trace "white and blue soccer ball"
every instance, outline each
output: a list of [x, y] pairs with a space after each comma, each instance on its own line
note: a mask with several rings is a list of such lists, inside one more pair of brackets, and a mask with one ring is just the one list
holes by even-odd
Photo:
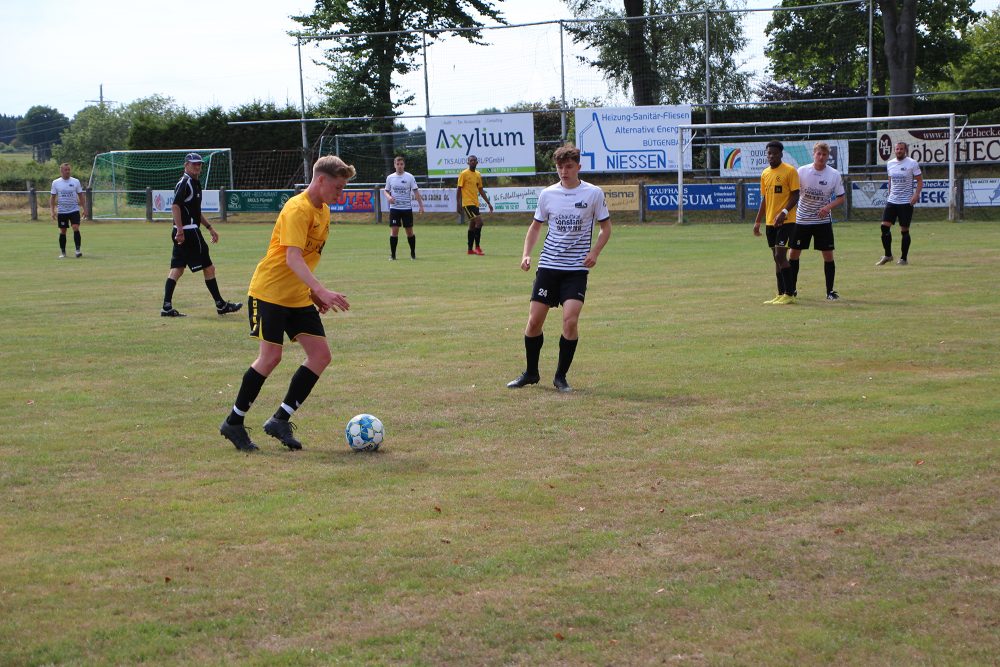
[[383, 423], [376, 417], [370, 414], [365, 413], [354, 416], [348, 423], [345, 430], [347, 443], [354, 451], [376, 451], [383, 441], [385, 433]]

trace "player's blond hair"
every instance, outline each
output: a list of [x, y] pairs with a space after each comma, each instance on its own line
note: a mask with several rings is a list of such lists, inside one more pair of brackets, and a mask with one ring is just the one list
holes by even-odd
[[314, 164], [313, 169], [313, 174], [320, 173], [333, 177], [342, 177], [348, 180], [354, 178], [356, 174], [356, 170], [354, 166], [346, 164], [342, 159], [334, 155], [320, 157]]
[[580, 163], [581, 150], [572, 144], [566, 144], [554, 150], [553, 159], [557, 165], [564, 162], [569, 161]]
[[814, 144], [813, 151], [814, 154], [818, 149], [828, 154], [831, 152], [830, 147], [828, 143], [823, 141], [818, 141]]

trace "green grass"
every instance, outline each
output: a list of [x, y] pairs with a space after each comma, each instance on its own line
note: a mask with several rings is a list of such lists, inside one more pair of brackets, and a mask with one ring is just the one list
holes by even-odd
[[[84, 223], [84, 259], [57, 260], [56, 230], [48, 223], [0, 222], [0, 399], [0, 665], [653, 664], [993, 664], [1000, 649], [1000, 572], [997, 435], [1000, 430], [997, 223], [915, 225], [910, 267], [872, 267], [882, 250], [874, 224], [837, 225], [838, 303], [825, 302], [819, 254], [803, 255], [798, 306], [761, 306], [775, 291], [766, 245], [744, 226], [619, 226], [591, 278], [569, 396], [548, 385], [557, 354], [560, 311], [551, 312], [542, 356], [543, 384], [518, 391], [503, 388], [523, 367], [522, 336], [531, 277], [517, 269], [524, 228], [494, 225], [483, 232], [486, 257], [465, 256], [463, 227], [417, 225], [419, 261], [387, 262], [387, 230], [370, 225], [336, 225], [318, 275], [352, 301], [351, 312], [324, 318], [335, 359], [296, 418], [306, 451], [287, 452], [258, 428], [280, 400], [302, 354], [292, 345], [249, 415], [261, 454], [242, 456], [216, 431], [256, 350], [243, 317], [218, 318], [199, 275], [184, 274], [173, 303], [190, 317], [175, 321], [157, 317], [170, 250], [166, 224]], [[239, 300], [270, 235], [270, 225], [221, 225], [222, 242], [212, 250], [225, 297]], [[389, 433], [383, 452], [352, 454], [343, 442], [343, 424], [362, 410], [381, 416]]]

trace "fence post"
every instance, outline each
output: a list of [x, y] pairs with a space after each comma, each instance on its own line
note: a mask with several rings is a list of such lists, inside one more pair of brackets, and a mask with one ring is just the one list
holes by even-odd
[[737, 199], [738, 217], [741, 222], [746, 220], [746, 187], [745, 180], [741, 178], [737, 182]]
[[851, 178], [849, 177], [844, 178], [845, 194], [846, 221], [850, 221], [853, 205], [853, 190]]
[[93, 220], [93, 192], [92, 188], [88, 187], [85, 191], [85, 215], [88, 220]]
[[961, 177], [957, 178], [955, 183], [956, 191], [955, 196], [958, 203], [958, 207], [957, 221], [961, 221], [964, 220], [964, 179]]
[[374, 201], [373, 201], [375, 213], [376, 223], [381, 225], [383, 217], [382, 219], [381, 196], [380, 191], [377, 187], [374, 191]]
[[29, 188], [29, 196], [30, 218], [33, 221], [38, 221], [37, 191], [32, 184]]
[[153, 222], [153, 210], [152, 191], [152, 187], [147, 187], [145, 191], [146, 217], [146, 222]]
[[219, 200], [220, 218], [222, 222], [227, 222], [227, 213], [226, 192], [227, 192], [225, 187], [221, 187], [219, 193]]
[[640, 181], [639, 186], [639, 222], [642, 223], [646, 222], [646, 185], [644, 181]]

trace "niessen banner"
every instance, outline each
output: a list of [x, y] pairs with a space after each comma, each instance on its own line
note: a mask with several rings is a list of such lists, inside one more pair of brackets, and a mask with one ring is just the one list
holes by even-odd
[[[769, 166], [766, 155], [766, 142], [747, 142], [739, 144], [720, 144], [720, 177], [760, 177], [761, 173]], [[783, 142], [784, 147], [782, 161], [796, 168], [813, 163], [813, 151], [814, 141], [800, 142]], [[842, 175], [849, 173], [848, 164], [848, 140], [830, 140], [830, 158], [828, 164], [839, 171]]]
[[[895, 157], [894, 148], [899, 141], [907, 143], [909, 156], [921, 164], [944, 164], [949, 161], [948, 144], [949, 128], [930, 128], [928, 129], [888, 129], [879, 133], [877, 143], [877, 156], [879, 164], [884, 164]], [[957, 141], [955, 158], [957, 162], [968, 163], [991, 163], [1000, 162], [1000, 126], [971, 126], [963, 128], [956, 128]]]
[[[677, 171], [679, 149], [679, 124], [691, 124], [691, 105], [686, 105], [616, 108], [579, 108], [575, 110], [576, 144], [581, 150], [582, 172], [654, 172]], [[691, 169], [691, 144], [683, 150], [684, 169]]]
[[426, 141], [428, 165], [428, 175], [433, 177], [456, 176], [466, 168], [469, 155], [477, 155], [478, 163], [477, 169], [483, 175], [535, 175], [533, 114], [529, 113], [464, 116], [434, 116], [427, 118]]

